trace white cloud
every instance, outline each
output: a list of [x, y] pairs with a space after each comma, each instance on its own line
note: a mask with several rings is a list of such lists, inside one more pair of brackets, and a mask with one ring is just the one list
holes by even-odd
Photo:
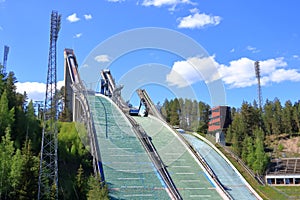
[[[17, 82], [16, 84], [17, 90], [16, 90], [17, 92], [23, 94], [25, 91], [27, 95], [29, 100], [40, 101], [46, 100], [45, 99], [46, 85], [45, 83], [33, 82], [26, 82], [20, 83], [22, 82]], [[57, 89], [59, 89], [64, 85], [64, 81], [58, 81], [57, 85]]]
[[[219, 65], [219, 72], [225, 84], [232, 88], [241, 88], [256, 85], [257, 81], [255, 73], [254, 62], [256, 61], [244, 57], [237, 60], [231, 61], [228, 66], [224, 65]], [[274, 82], [279, 83], [285, 81], [300, 81], [300, 73], [295, 69], [286, 69], [287, 64], [282, 57], [277, 58], [264, 60], [259, 62], [260, 64], [261, 85], [263, 86]]]
[[270, 75], [270, 80], [277, 83], [284, 81], [291, 81], [296, 82], [300, 81], [300, 73], [294, 69], [279, 69], [275, 71]]
[[192, 29], [197, 28], [202, 28], [208, 25], [212, 25], [216, 26], [217, 25], [221, 22], [221, 18], [220, 16], [216, 16], [208, 15], [204, 13], [199, 13], [198, 9], [192, 9], [190, 10], [191, 14], [185, 17], [176, 19], [180, 22], [179, 23], [178, 28], [188, 28]]
[[80, 20], [80, 18], [78, 18], [76, 13], [73, 13], [73, 14], [69, 16], [66, 18], [69, 22], [74, 23], [72, 22], [76, 22]]
[[255, 47], [250, 46], [249, 44], [246, 48], [247, 50], [253, 53], [257, 53], [261, 51]]
[[219, 79], [218, 75], [215, 60], [214, 62], [213, 56], [209, 57], [205, 57], [203, 58], [197, 57], [193, 57], [189, 58], [185, 61], [178, 61], [173, 64], [171, 72], [167, 75], [166, 80], [169, 85], [175, 85], [179, 87], [185, 87], [194, 83], [205, 80], [205, 82], [209, 82]]
[[249, 86], [256, 84], [256, 80], [254, 68], [254, 61], [247, 58], [240, 58], [242, 59], [231, 61], [229, 65], [230, 66], [223, 65], [219, 65], [219, 72], [225, 84], [232, 88], [246, 87]]
[[108, 2], [112, 2], [116, 3], [117, 2], [122, 2], [126, 0], [107, 0]]
[[[186, 61], [178, 61], [173, 64], [171, 72], [167, 75], [166, 80], [169, 85], [175, 85], [179, 87], [185, 87], [189, 85], [203, 80], [207, 83], [221, 78], [224, 83], [230, 88], [242, 88], [252, 86], [257, 84], [257, 81], [255, 73], [254, 62], [256, 61], [245, 57], [235, 60], [231, 61], [228, 65], [221, 64], [216, 61], [214, 56], [204, 58], [200, 58], [196, 57], [190, 58]], [[261, 84], [262, 86], [267, 85], [273, 83], [280, 83], [286, 81], [300, 82], [300, 71], [293, 69], [287, 69], [287, 64], [282, 57], [259, 61], [260, 65]]]
[[109, 62], [110, 60], [109, 56], [107, 55], [99, 55], [94, 58], [97, 62], [103, 62], [101, 63], [105, 62]]
[[179, 4], [195, 4], [188, 0], [144, 0], [142, 4], [142, 5], [147, 7], [148, 6], [153, 6], [157, 7], [166, 6], [173, 6], [173, 7]]
[[72, 37], [75, 38], [80, 38], [82, 35], [82, 33], [77, 33], [79, 34], [76, 34]]
[[92, 19], [92, 15], [90, 14], [85, 14], [84, 17], [86, 20], [91, 20]]
[[300, 59], [299, 55], [293, 55], [293, 58], [296, 59]]

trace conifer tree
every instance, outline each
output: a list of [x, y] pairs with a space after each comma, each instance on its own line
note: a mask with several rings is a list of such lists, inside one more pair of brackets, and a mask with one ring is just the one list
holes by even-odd
[[0, 199], [8, 199], [11, 188], [10, 177], [12, 163], [12, 159], [15, 150], [13, 145], [13, 141], [11, 141], [10, 130], [9, 126], [6, 130], [5, 134], [6, 135], [2, 137], [2, 140], [0, 144]]
[[10, 109], [9, 110], [8, 103], [7, 93], [5, 89], [2, 95], [1, 94], [0, 105], [0, 135], [4, 135], [4, 133], [8, 126], [11, 129], [12, 126], [14, 121], [14, 108]]
[[100, 180], [99, 175], [95, 177], [91, 175], [88, 180], [88, 184], [89, 190], [87, 194], [87, 199], [90, 200], [109, 200], [108, 195], [108, 190], [106, 185], [105, 185], [101, 187], [99, 180]]
[[82, 166], [80, 163], [80, 166], [77, 171], [77, 174], [75, 180], [75, 188], [76, 196], [78, 200], [82, 200], [86, 199], [87, 187], [87, 183], [84, 176], [84, 171]]
[[18, 190], [18, 196], [20, 200], [23, 199], [35, 199], [37, 195], [38, 187], [37, 183], [38, 181], [38, 172], [39, 158], [34, 156], [32, 153], [31, 148], [31, 142], [30, 140], [26, 140], [22, 149], [22, 153], [23, 163], [22, 169], [20, 171], [21, 173], [20, 186]]

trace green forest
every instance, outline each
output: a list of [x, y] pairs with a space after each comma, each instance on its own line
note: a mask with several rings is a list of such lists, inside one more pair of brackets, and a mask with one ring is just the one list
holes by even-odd
[[[274, 150], [267, 140], [267, 137], [272, 136], [277, 136], [284, 134], [288, 137], [300, 136], [300, 102], [293, 103], [290, 101], [286, 101], [283, 106], [279, 99], [275, 98], [273, 101], [267, 100], [261, 109], [255, 100], [252, 104], [247, 102], [243, 102], [240, 108], [231, 108], [231, 116], [232, 122], [226, 131], [226, 143], [232, 150], [238, 156], [256, 173], [261, 175], [264, 174]], [[177, 98], [170, 100], [166, 99], [160, 109], [167, 122], [184, 130], [196, 132], [203, 134], [207, 134], [208, 128], [209, 115], [210, 106], [202, 102], [198, 102], [195, 100]]]
[[[36, 113], [33, 102], [28, 100], [26, 93], [22, 94], [16, 92], [16, 85], [17, 80], [13, 72], [7, 73], [0, 73], [0, 199], [37, 199], [39, 169], [42, 127], [42, 120], [40, 119], [41, 113]], [[71, 122], [58, 122], [58, 146], [59, 187], [59, 199], [108, 199], [108, 190], [104, 185], [101, 189], [99, 182], [99, 177], [94, 177], [90, 154], [82, 144], [75, 127], [75, 123]], [[60, 115], [61, 121], [67, 121], [62, 114]], [[49, 199], [52, 199], [50, 194]]]
[[160, 110], [162, 114], [165, 118], [167, 122], [171, 124], [173, 126], [178, 126], [183, 129], [185, 130], [204, 133], [206, 134], [207, 132], [208, 127], [209, 117], [210, 106], [207, 104], [203, 102], [198, 102], [195, 100], [186, 99], [180, 98], [176, 98], [168, 101], [167, 98], [161, 107]]
[[[17, 79], [12, 71], [8, 73], [0, 73], [0, 199], [36, 199], [37, 195], [42, 128], [41, 113], [36, 113], [33, 102], [28, 100], [26, 93], [22, 94], [16, 92], [16, 85]], [[231, 116], [232, 122], [226, 132], [226, 142], [230, 149], [237, 155], [257, 174], [264, 174], [274, 150], [268, 141], [268, 137], [284, 134], [291, 138], [300, 135], [300, 102], [296, 102], [286, 101], [283, 105], [278, 98], [272, 101], [267, 100], [261, 109], [254, 100], [254, 103], [243, 102], [240, 108], [231, 108]], [[90, 154], [81, 142], [74, 122], [70, 122], [70, 115], [65, 111], [60, 114], [58, 125], [59, 189], [59, 199], [108, 199], [108, 190], [105, 185], [100, 187], [99, 181], [99, 177], [94, 177]], [[162, 114], [168, 123], [172, 125], [188, 131], [197, 132], [203, 134], [207, 134], [210, 111], [210, 106], [206, 103], [188, 99], [177, 98], [170, 100], [166, 100], [160, 108]], [[62, 88], [57, 94], [62, 94]], [[60, 99], [63, 95], [58, 95]]]

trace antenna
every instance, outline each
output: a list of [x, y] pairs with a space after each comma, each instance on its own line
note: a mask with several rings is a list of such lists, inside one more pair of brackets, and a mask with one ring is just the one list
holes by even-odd
[[58, 115], [57, 111], [58, 103], [56, 93], [57, 89], [56, 60], [56, 44], [60, 27], [61, 16], [56, 11], [52, 11], [51, 18], [50, 39], [50, 43], [48, 63], [48, 68], [46, 90], [46, 95], [43, 113], [43, 127], [41, 147], [40, 158], [40, 166], [38, 188], [38, 199], [47, 199], [51, 196], [53, 198], [58, 199], [58, 165], [57, 146], [58, 148], [57, 139], [57, 121]]
[[256, 76], [258, 83], [258, 98], [259, 108], [262, 109], [262, 95], [261, 88], [260, 77], [261, 79], [260, 74], [260, 68], [259, 61], [255, 61], [254, 66], [255, 64], [255, 70]]

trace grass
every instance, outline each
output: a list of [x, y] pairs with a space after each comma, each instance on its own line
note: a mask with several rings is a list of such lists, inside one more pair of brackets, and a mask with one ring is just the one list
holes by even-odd
[[[281, 200], [285, 200], [290, 199], [290, 197], [291, 197], [288, 192], [290, 192], [285, 188], [289, 188], [289, 186], [277, 187], [273, 187], [266, 185], [267, 186], [263, 186], [257, 183], [258, 182], [243, 169], [236, 161], [233, 157], [225, 151], [224, 152], [223, 148], [218, 145], [215, 146], [231, 161], [231, 162], [236, 168], [243, 176], [246, 180], [261, 197], [266, 200], [274, 200], [272, 199]], [[300, 193], [300, 188], [295, 192], [296, 191], [292, 192], [289, 193], [294, 194], [293, 196], [298, 196]], [[291, 198], [291, 199], [295, 199], [293, 198]]]
[[300, 187], [298, 186], [278, 186], [274, 188], [278, 189], [277, 190], [285, 194], [288, 198], [289, 199], [300, 199]]

